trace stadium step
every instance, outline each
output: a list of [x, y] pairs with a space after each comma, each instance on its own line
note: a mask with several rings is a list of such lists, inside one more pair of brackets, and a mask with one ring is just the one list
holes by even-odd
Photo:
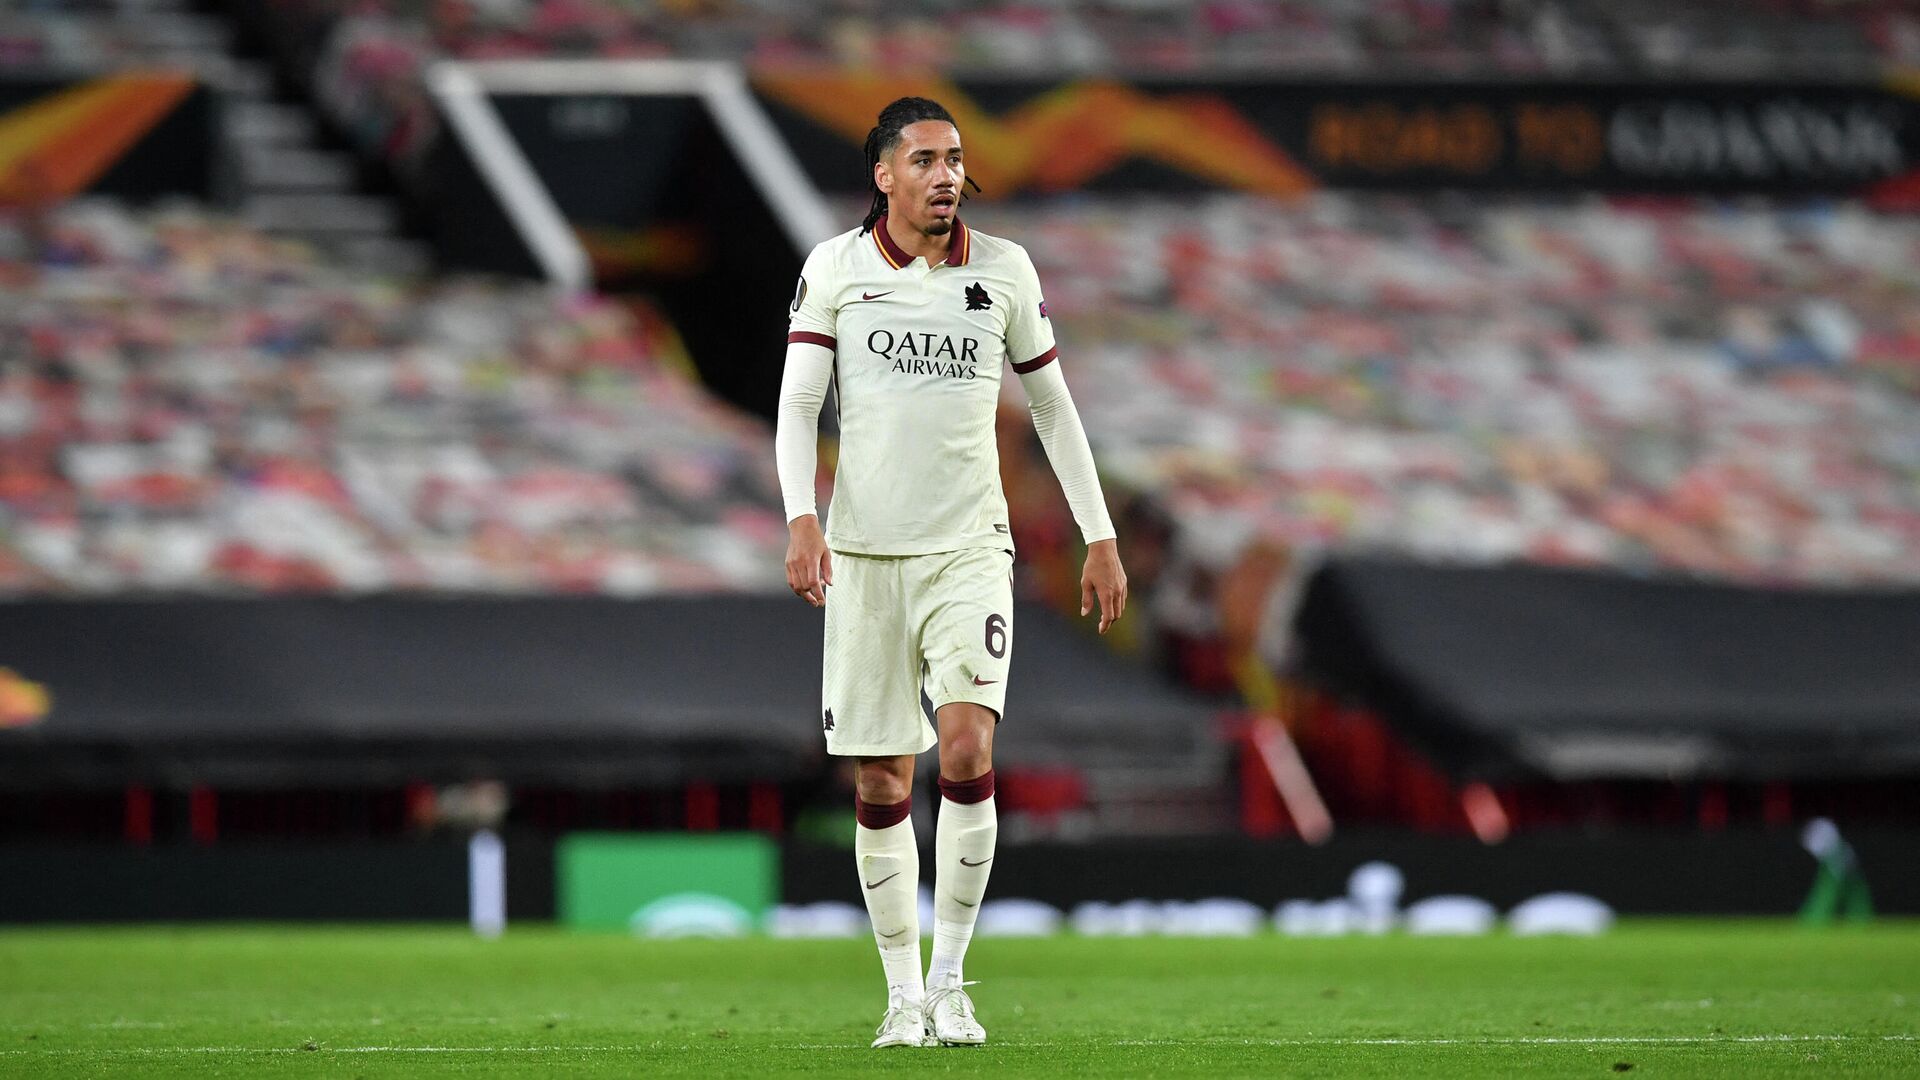
[[233, 35], [228, 25], [218, 19], [194, 13], [159, 11], [149, 11], [138, 15], [140, 37], [152, 47], [143, 57], [161, 63], [184, 63], [190, 66], [205, 58], [226, 56], [231, 48]]
[[270, 232], [320, 234], [346, 233], [391, 234], [399, 227], [399, 211], [392, 201], [384, 198], [344, 194], [303, 193], [299, 194], [252, 194], [242, 204], [241, 215], [249, 224]]
[[1158, 765], [1130, 764], [1089, 769], [1086, 774], [1089, 799], [1100, 834], [1152, 835], [1189, 835], [1214, 833], [1235, 827], [1236, 807], [1232, 796], [1218, 781], [1228, 768], [1225, 754], [1216, 746], [1188, 761]]
[[1030, 814], [1012, 810], [1002, 811], [1001, 839], [1013, 842], [1047, 839], [1088, 840], [1111, 836], [1158, 837], [1217, 835], [1238, 828], [1237, 807], [1230, 794], [1216, 783], [1206, 788], [1180, 786], [1090, 792], [1086, 807], [1055, 814]]
[[264, 101], [272, 96], [274, 89], [274, 78], [269, 65], [255, 61], [228, 59], [218, 67], [217, 84], [230, 96], [229, 101]]
[[402, 237], [402, 213], [393, 198], [362, 193], [363, 174], [352, 152], [326, 148], [324, 128], [312, 104], [272, 101], [275, 83], [270, 66], [255, 60], [232, 57], [219, 81], [229, 94], [223, 124], [230, 193], [227, 198], [243, 220], [257, 229], [320, 246], [349, 262], [379, 273], [425, 272], [433, 262], [428, 248]]
[[1078, 839], [1112, 835], [1180, 836], [1213, 833], [1237, 826], [1237, 805], [1232, 791], [1219, 782], [1230, 766], [1227, 748], [1211, 738], [1199, 738], [1181, 749], [1166, 744], [1151, 749], [1117, 744], [1097, 748], [1083, 743], [1072, 747], [1026, 743], [1007, 763], [1010, 772], [1021, 766], [1066, 767], [1078, 774], [1084, 783], [1085, 806], [1057, 815], [1011, 815], [1002, 824], [1003, 836], [1015, 839], [1060, 838]]
[[344, 261], [377, 276], [385, 274], [420, 275], [431, 271], [434, 262], [429, 246], [420, 242], [383, 235], [355, 235], [335, 236], [320, 235], [308, 237]]
[[227, 123], [228, 134], [238, 144], [276, 144], [303, 147], [313, 142], [318, 132], [318, 126], [312, 115], [304, 108], [264, 101], [243, 101], [236, 101], [228, 110]]
[[1123, 836], [1190, 836], [1217, 835], [1234, 830], [1238, 826], [1236, 806], [1217, 786], [1203, 791], [1184, 790], [1137, 792], [1122, 800], [1096, 802], [1094, 818], [1097, 834]]
[[350, 193], [356, 178], [355, 164], [346, 154], [271, 144], [243, 146], [238, 151], [239, 180], [250, 190], [261, 195], [282, 191]]

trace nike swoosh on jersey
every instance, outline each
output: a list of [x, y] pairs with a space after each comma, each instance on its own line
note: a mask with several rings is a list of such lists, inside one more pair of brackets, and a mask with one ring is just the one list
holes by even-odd
[[991, 856], [986, 859], [981, 860], [977, 862], [970, 862], [962, 856], [959, 861], [962, 866], [973, 867], [981, 866], [988, 862], [993, 861]]
[[878, 299], [890, 295], [893, 290], [875, 294], [868, 294], [863, 292], [861, 299], [863, 301], [869, 301]]
[[1000, 680], [983, 680], [977, 675], [973, 677], [973, 685], [980, 686], [990, 685], [998, 682]]
[[891, 880], [895, 877], [899, 876], [900, 872], [895, 873], [877, 882], [865, 883], [865, 888], [871, 890]]

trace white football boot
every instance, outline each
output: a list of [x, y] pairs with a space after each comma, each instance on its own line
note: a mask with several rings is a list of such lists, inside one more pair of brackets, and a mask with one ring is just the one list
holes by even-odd
[[984, 1045], [987, 1034], [975, 1018], [973, 1004], [963, 987], [975, 985], [975, 982], [963, 982], [928, 988], [924, 1011], [928, 1045], [967, 1046]]
[[871, 1043], [872, 1048], [881, 1048], [907, 1046], [918, 1047], [929, 1045], [926, 1033], [925, 1012], [919, 1003], [910, 1004], [898, 997], [889, 997], [889, 1007], [876, 1031], [876, 1039]]

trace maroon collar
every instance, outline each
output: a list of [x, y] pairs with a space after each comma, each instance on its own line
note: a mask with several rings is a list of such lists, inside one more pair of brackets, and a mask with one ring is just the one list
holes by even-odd
[[[916, 256], [909, 255], [892, 240], [886, 229], [887, 216], [883, 214], [876, 222], [872, 230], [878, 248], [884, 259], [895, 269], [905, 268]], [[949, 253], [943, 265], [949, 266], [965, 266], [970, 256], [970, 230], [956, 217], [950, 240]]]

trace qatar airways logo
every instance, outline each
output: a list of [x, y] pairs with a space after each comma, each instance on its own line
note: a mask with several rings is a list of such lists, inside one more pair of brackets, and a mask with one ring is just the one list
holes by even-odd
[[869, 334], [867, 342], [870, 351], [891, 363], [893, 371], [913, 375], [936, 376], [969, 380], [977, 377], [977, 351], [979, 340], [969, 337], [955, 338], [949, 335], [938, 335], [927, 332], [894, 332], [877, 328]]

